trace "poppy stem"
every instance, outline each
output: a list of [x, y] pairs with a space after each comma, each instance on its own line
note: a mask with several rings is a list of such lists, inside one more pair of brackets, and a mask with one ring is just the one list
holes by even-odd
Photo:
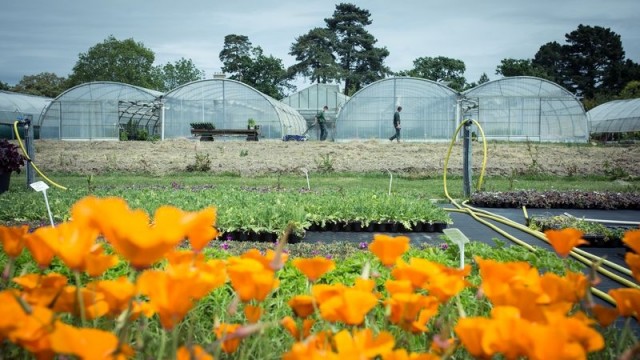
[[84, 300], [82, 294], [82, 285], [80, 277], [80, 273], [78, 271], [74, 271], [74, 275], [76, 284], [76, 288], [77, 304], [80, 315], [82, 328], [86, 326], [86, 316], [85, 311]]
[[157, 359], [162, 359], [164, 358], [164, 354], [166, 343], [166, 330], [162, 329], [161, 340], [158, 352]]
[[3, 271], [2, 274], [2, 280], [3, 282], [0, 287], [0, 291], [1, 290], [5, 288], [8, 287], [11, 278], [12, 278], [14, 267], [13, 267], [15, 260], [13, 257], [10, 257], [9, 260], [5, 266]]
[[176, 357], [178, 345], [178, 341], [179, 333], [178, 326], [175, 326], [172, 330], [172, 347], [170, 357], [170, 359], [175, 359]]

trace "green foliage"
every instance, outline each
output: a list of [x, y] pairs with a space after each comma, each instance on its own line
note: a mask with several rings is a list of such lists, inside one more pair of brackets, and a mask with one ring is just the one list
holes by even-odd
[[20, 93], [29, 94], [39, 96], [54, 98], [61, 94], [61, 93], [67, 89], [65, 77], [60, 77], [53, 73], [44, 72], [36, 75], [27, 75], [23, 77], [17, 85], [13, 87], [12, 91]]
[[330, 154], [323, 154], [325, 155], [320, 155], [320, 157], [316, 159], [315, 160], [317, 168], [321, 173], [330, 173], [335, 171], [334, 166], [334, 160], [331, 156]]
[[501, 75], [505, 77], [518, 76], [531, 76], [543, 78], [548, 78], [548, 74], [544, 70], [537, 66], [533, 64], [532, 60], [528, 59], [517, 59], [509, 58], [507, 59], [502, 59], [501, 64], [497, 66], [496, 71], [496, 75]]
[[11, 88], [7, 83], [0, 81], [0, 90], [8, 91], [12, 89]]
[[245, 157], [248, 156], [249, 153], [248, 150], [244, 149], [243, 148], [240, 152], [239, 156], [241, 157]]
[[292, 75], [285, 68], [281, 60], [270, 55], [268, 56], [264, 55], [261, 47], [254, 47], [247, 36], [234, 34], [230, 34], [225, 36], [223, 49], [218, 56], [223, 64], [222, 71], [227, 74], [231, 74], [229, 78], [240, 81], [276, 99], [282, 99], [284, 96], [284, 91], [296, 88], [288, 82], [292, 79]]
[[336, 7], [332, 17], [324, 19], [328, 30], [334, 33], [337, 41], [334, 45], [336, 61], [342, 69], [341, 76], [345, 83], [345, 93], [349, 95], [354, 93], [364, 86], [371, 83], [384, 78], [391, 73], [390, 69], [384, 65], [385, 58], [389, 56], [389, 51], [384, 47], [380, 48], [375, 46], [377, 39], [366, 30], [364, 26], [371, 25], [370, 12], [349, 3], [339, 3]]
[[190, 123], [190, 127], [193, 129], [202, 130], [212, 130], [216, 128], [214, 123], [208, 122], [197, 122], [195, 123]]
[[191, 172], [206, 172], [211, 170], [211, 160], [208, 153], [195, 153], [195, 163], [187, 165], [186, 171]]
[[298, 62], [291, 67], [289, 71], [295, 74], [300, 74], [307, 78], [313, 83], [325, 83], [334, 81], [338, 81], [341, 77], [341, 69], [337, 63], [333, 52], [337, 39], [335, 33], [325, 28], [314, 28], [306, 34], [297, 37], [292, 45], [289, 54], [295, 57]]
[[187, 83], [204, 79], [205, 77], [205, 72], [197, 68], [191, 59], [182, 58], [172, 63], [168, 62], [167, 64], [158, 67], [162, 82], [161, 91], [167, 92]]
[[119, 40], [112, 35], [101, 43], [94, 45], [85, 53], [81, 53], [68, 80], [68, 86], [70, 87], [84, 83], [96, 81], [113, 81], [153, 89], [158, 89], [162, 87], [157, 69], [153, 65], [155, 58], [154, 52], [133, 39]]
[[423, 78], [438, 82], [442, 82], [452, 89], [459, 91], [463, 91], [466, 81], [464, 74], [466, 69], [464, 61], [440, 56], [438, 57], [419, 57], [413, 61], [414, 68], [408, 71], [408, 76]]

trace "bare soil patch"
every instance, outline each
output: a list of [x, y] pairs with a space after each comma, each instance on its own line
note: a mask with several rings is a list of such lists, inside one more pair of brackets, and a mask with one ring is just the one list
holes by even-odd
[[[330, 170], [338, 172], [391, 172], [421, 175], [442, 175], [449, 143], [392, 143], [380, 140], [358, 141], [339, 143], [310, 141], [306, 142], [286, 142], [271, 140], [248, 142], [244, 140], [204, 142], [191, 139], [179, 139], [156, 142], [132, 141], [128, 142], [112, 141], [68, 141], [36, 140], [36, 163], [44, 172], [60, 172], [82, 174], [98, 174], [112, 172], [146, 173], [156, 175], [164, 175], [185, 171], [188, 165], [195, 164], [197, 155], [202, 159], [207, 157], [211, 162], [211, 173], [234, 173], [243, 176], [251, 176], [269, 173]], [[489, 143], [486, 170], [488, 175], [502, 175], [543, 173], [563, 176], [604, 175], [616, 172], [634, 177], [640, 176], [640, 145], [616, 146], [574, 145], [537, 143]], [[462, 142], [453, 147], [448, 166], [449, 174], [460, 174], [462, 166]], [[475, 170], [480, 168], [482, 159], [482, 143], [473, 142], [473, 162]]]

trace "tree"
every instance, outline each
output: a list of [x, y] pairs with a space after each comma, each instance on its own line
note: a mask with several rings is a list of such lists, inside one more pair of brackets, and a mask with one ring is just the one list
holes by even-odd
[[242, 35], [230, 34], [225, 37], [223, 49], [218, 56], [223, 64], [222, 71], [229, 75], [231, 79], [237, 80], [255, 88], [265, 94], [278, 99], [283, 98], [285, 89], [294, 89], [295, 87], [288, 82], [292, 79], [292, 74], [286, 70], [281, 60], [271, 56], [265, 56], [261, 47], [253, 47], [247, 36]]
[[496, 75], [501, 75], [505, 77], [520, 76], [531, 76], [543, 78], [547, 78], [548, 76], [544, 70], [538, 67], [533, 64], [532, 60], [528, 59], [518, 59], [508, 58], [501, 60], [501, 64], [496, 68]]
[[566, 83], [566, 77], [563, 70], [565, 67], [565, 50], [562, 45], [554, 41], [543, 45], [539, 49], [531, 63], [532, 67], [539, 70], [543, 73], [543, 77], [556, 83], [562, 85]]
[[10, 91], [8, 90], [10, 90], [10, 86], [8, 84], [1, 81], [0, 82], [0, 90]]
[[161, 91], [167, 92], [180, 86], [181, 85], [194, 81], [204, 79], [205, 75], [204, 71], [198, 69], [190, 59], [181, 58], [173, 64], [168, 63], [158, 68], [163, 85]]
[[334, 80], [339, 81], [341, 77], [341, 70], [336, 61], [336, 57], [334, 54], [334, 47], [337, 42], [337, 39], [334, 33], [325, 28], [314, 28], [304, 35], [297, 37], [290, 50], [289, 54], [295, 56], [297, 63], [289, 68], [293, 75], [300, 74], [310, 79], [312, 83], [326, 83]]
[[409, 76], [423, 78], [438, 82], [444, 83], [451, 88], [458, 91], [462, 91], [467, 81], [463, 75], [466, 69], [464, 62], [460, 60], [440, 56], [438, 57], [421, 57], [413, 60], [414, 68], [408, 72]]
[[599, 92], [620, 92], [622, 85], [618, 74], [615, 70], [622, 67], [625, 54], [622, 45], [620, 36], [609, 29], [597, 26], [593, 27], [580, 24], [577, 29], [565, 35], [567, 43], [564, 49], [566, 65], [563, 72], [567, 77], [568, 87], [577, 95], [592, 98]]
[[490, 80], [486, 73], [483, 72], [483, 73], [480, 77], [478, 81], [478, 85], [480, 85], [489, 82]]
[[342, 3], [337, 5], [332, 17], [324, 19], [327, 27], [336, 37], [334, 48], [338, 62], [342, 70], [341, 78], [345, 80], [345, 93], [350, 95], [365, 85], [383, 78], [392, 72], [384, 64], [384, 60], [389, 54], [388, 49], [375, 47], [376, 39], [364, 27], [372, 23], [369, 11], [347, 3]]
[[112, 35], [100, 43], [92, 47], [85, 53], [79, 54], [79, 58], [74, 67], [68, 81], [69, 87], [88, 82], [97, 81], [113, 81], [153, 89], [160, 89], [162, 85], [157, 70], [153, 65], [155, 58], [154, 52], [140, 43], [135, 42], [132, 38], [120, 41]]
[[53, 73], [45, 72], [36, 75], [24, 76], [17, 85], [16, 84], [12, 90], [16, 92], [40, 96], [54, 98], [67, 89], [66, 84], [66, 80], [64, 77], [60, 77]]
[[640, 98], [640, 81], [630, 81], [622, 90], [619, 95], [620, 100], [621, 99], [631, 99]]

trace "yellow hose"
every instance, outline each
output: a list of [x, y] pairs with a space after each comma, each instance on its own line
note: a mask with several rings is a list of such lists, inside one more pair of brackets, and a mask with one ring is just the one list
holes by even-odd
[[[476, 209], [463, 203], [464, 207], [459, 204], [449, 195], [447, 185], [447, 175], [448, 163], [455, 140], [462, 126], [466, 123], [462, 122], [457, 128], [453, 136], [444, 161], [443, 178], [443, 184], [445, 196], [457, 209], [444, 209], [447, 211], [464, 213], [468, 214], [478, 221], [489, 227], [511, 241], [535, 253], [536, 249], [522, 240], [518, 239], [491, 223], [481, 218], [488, 218], [512, 227], [527, 233], [548, 243], [550, 243], [543, 233], [536, 231], [502, 216], [491, 213], [481, 209]], [[631, 275], [631, 271], [628, 269], [607, 260], [586, 252], [583, 250], [574, 248], [570, 255], [585, 264], [590, 266], [596, 260], [626, 275]], [[477, 189], [481, 189], [482, 180], [484, 175], [487, 159], [487, 147], [486, 138], [482, 128], [477, 121], [471, 120], [478, 128], [482, 136], [483, 142], [483, 158], [481, 172], [478, 182]], [[597, 271], [615, 281], [632, 288], [640, 289], [640, 286], [620, 276], [598, 266]], [[615, 306], [616, 302], [612, 297], [602, 291], [592, 287], [590, 289], [593, 294], [610, 303]], [[525, 206], [523, 208], [525, 219], [529, 218], [528, 217]]]
[[24, 146], [19, 134], [18, 127], [18, 121], [14, 121], [14, 131], [20, 147], [22, 150], [29, 163], [38, 174], [48, 182], [52, 185], [61, 189], [66, 190], [67, 190], [67, 188], [63, 186], [58, 184], [51, 180], [42, 173], [31, 159], [29, 156], [27, 151]]

